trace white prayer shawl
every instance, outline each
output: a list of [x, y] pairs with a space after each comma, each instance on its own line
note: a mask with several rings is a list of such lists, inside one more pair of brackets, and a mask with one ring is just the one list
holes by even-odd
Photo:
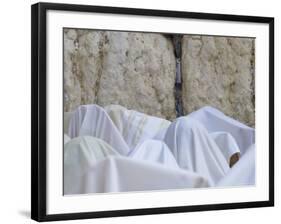
[[[78, 108], [74, 112], [70, 120], [68, 132], [71, 138], [88, 135], [86, 143], [81, 148], [82, 137], [78, 137], [74, 142], [65, 137], [67, 143], [64, 152], [68, 154], [68, 161], [73, 161], [65, 164], [65, 193], [69, 194], [117, 191], [127, 191], [173, 189], [179, 188], [217, 186], [227, 186], [234, 182], [245, 184], [252, 184], [255, 173], [255, 165], [253, 165], [254, 156], [249, 156], [248, 148], [254, 149], [254, 130], [239, 122], [226, 116], [215, 108], [205, 107], [186, 116], [177, 119], [172, 123], [163, 119], [150, 116], [115, 105], [108, 106], [104, 109], [96, 105], [85, 105]], [[229, 167], [229, 159], [235, 152], [241, 152], [242, 157], [231, 170]], [[100, 157], [95, 153], [88, 153], [92, 150], [107, 152]], [[67, 150], [67, 148], [78, 148], [81, 152], [78, 157], [75, 149]], [[251, 170], [245, 170], [245, 164], [251, 164]], [[185, 173], [183, 180], [179, 179]], [[238, 177], [242, 174], [246, 178]], [[135, 180], [136, 175], [139, 179]], [[87, 147], [87, 150], [81, 149]], [[92, 163], [87, 162], [90, 159]]]
[[230, 187], [233, 186], [254, 185], [255, 183], [255, 145], [251, 145], [246, 151], [239, 161], [231, 168], [225, 177], [221, 179], [217, 185], [218, 186], [226, 186]]
[[[120, 156], [118, 152], [114, 150], [111, 146], [102, 140], [91, 136], [80, 136], [82, 137], [77, 137], [67, 142], [64, 146], [64, 193], [67, 194], [70, 192], [82, 192], [84, 188], [80, 188], [85, 180], [83, 179], [88, 172], [88, 169], [96, 165], [100, 161], [110, 156]], [[101, 172], [100, 175], [104, 175]]]
[[124, 140], [122, 136], [104, 109], [96, 105], [84, 105], [78, 107], [74, 112], [70, 120], [68, 133], [71, 138], [82, 136], [91, 136], [99, 138], [106, 142], [122, 155], [127, 155], [130, 151], [128, 146]]
[[[106, 143], [99, 139], [88, 136], [84, 136], [73, 139], [65, 145], [64, 158], [64, 194], [75, 194], [94, 193], [132, 191], [155, 190], [159, 190], [202, 187], [208, 187], [209, 185], [206, 179], [195, 173], [182, 170], [178, 168], [168, 167], [160, 163], [137, 159], [132, 159], [127, 157], [121, 156]], [[156, 160], [158, 160], [156, 155]]]
[[131, 152], [139, 144], [143, 142], [148, 139], [163, 139], [166, 131], [171, 122], [164, 119], [152, 116], [147, 115], [133, 110], [129, 110], [121, 106], [117, 105], [110, 105], [105, 107], [106, 112], [107, 112], [117, 128], [122, 135], [127, 144]]
[[187, 170], [198, 173], [208, 179], [211, 185], [214, 186], [219, 180], [225, 176], [229, 169], [229, 165], [222, 152], [213, 139], [209, 134], [202, 124], [195, 120], [189, 117], [181, 117], [171, 124], [167, 131], [165, 136], [164, 141], [168, 146], [172, 152], [176, 159], [180, 167]]
[[135, 159], [141, 160], [149, 162], [158, 163], [163, 165], [169, 168], [175, 168], [175, 169], [179, 168], [178, 164], [170, 150], [167, 146], [163, 141], [155, 140], [145, 140], [145, 141], [136, 146], [136, 147], [129, 155], [130, 158]]
[[240, 153], [240, 150], [235, 140], [232, 135], [226, 132], [214, 132], [210, 133], [210, 135], [214, 140], [217, 145], [224, 156], [227, 162], [230, 163], [230, 160], [231, 156], [237, 153]]
[[225, 132], [230, 134], [235, 140], [239, 148], [242, 156], [249, 147], [255, 143], [255, 129], [251, 128], [236, 120], [232, 118], [227, 116], [218, 110], [209, 106], [207, 106], [200, 109], [189, 114], [188, 116], [202, 123], [209, 133], [216, 132]]

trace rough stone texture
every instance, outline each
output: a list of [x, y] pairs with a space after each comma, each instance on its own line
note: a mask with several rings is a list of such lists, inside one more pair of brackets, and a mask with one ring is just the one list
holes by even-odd
[[182, 67], [183, 89], [182, 95], [183, 99], [183, 104], [185, 115], [203, 106], [208, 105], [213, 106], [221, 110], [226, 114], [251, 126], [254, 126], [255, 122], [254, 87], [254, 40], [249, 38], [232, 38], [220, 37], [185, 35], [182, 41]]
[[149, 34], [139, 33], [96, 31], [86, 30], [64, 29], [64, 111], [71, 111], [79, 105], [83, 104], [96, 103], [102, 106], [110, 104], [117, 104], [152, 115], [171, 119], [175, 118], [174, 82], [175, 78], [175, 58], [172, 43], [170, 39], [160, 34]]
[[103, 53], [102, 48], [104, 41], [103, 32], [91, 32], [88, 30], [83, 30], [65, 29], [64, 32], [64, 98], [64, 111], [72, 111], [79, 105], [85, 104], [96, 103], [97, 99], [97, 93], [99, 86], [99, 79], [102, 72]]
[[[172, 38], [159, 34], [101, 31], [77, 29], [64, 29], [64, 112], [71, 111], [80, 105], [94, 103], [104, 106], [111, 104], [117, 104], [152, 115], [172, 120], [176, 117], [174, 88], [175, 82], [176, 65]], [[255, 126], [254, 83], [254, 40], [249, 38], [233, 38], [189, 35], [184, 35], [182, 42], [182, 94], [184, 113], [187, 114], [206, 105], [214, 106], [230, 116], [251, 126]]]

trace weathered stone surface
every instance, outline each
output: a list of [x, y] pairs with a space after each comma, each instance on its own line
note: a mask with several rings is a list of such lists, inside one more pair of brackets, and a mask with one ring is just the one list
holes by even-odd
[[254, 40], [249, 38], [232, 38], [204, 36], [198, 36], [184, 35], [182, 45], [182, 66], [183, 88], [182, 94], [184, 111], [187, 114], [203, 106], [208, 105], [213, 106], [221, 110], [226, 114], [251, 126], [254, 126], [255, 122], [254, 87]]
[[75, 44], [75, 43], [77, 36], [76, 31], [72, 30], [68, 30], [70, 31], [64, 31], [64, 85], [64, 111], [73, 110], [72, 105], [79, 105], [81, 100], [81, 90], [80, 85], [77, 74], [77, 67], [75, 61], [77, 57], [77, 50]]
[[[174, 91], [176, 67], [174, 51], [171, 39], [161, 34], [156, 34], [125, 32], [116, 32], [74, 29], [64, 29], [64, 108], [65, 112], [74, 110], [78, 105], [95, 103], [104, 106], [111, 104], [117, 104], [152, 115], [161, 117], [171, 120], [176, 116]], [[254, 40], [249, 38], [233, 38], [189, 35], [184, 35], [182, 42], [182, 70], [183, 88], [181, 93], [185, 115], [205, 105], [211, 105], [221, 110], [228, 115], [251, 126], [255, 125], [254, 84]]]
[[175, 118], [174, 84], [175, 76], [175, 57], [171, 40], [160, 34], [152, 34], [120, 32], [114, 32], [83, 30], [66, 29], [64, 37], [65, 46], [64, 51], [64, 111], [71, 111], [79, 105], [84, 104], [96, 103], [102, 106], [110, 104], [117, 104], [152, 115], [171, 119]]
[[104, 43], [103, 32], [90, 32], [89, 30], [85, 30], [65, 29], [64, 32], [64, 102], [64, 111], [71, 111], [77, 107], [78, 105], [95, 103], [97, 99], [96, 98], [97, 92], [98, 90], [99, 78], [102, 72], [102, 62], [103, 56], [102, 47]]

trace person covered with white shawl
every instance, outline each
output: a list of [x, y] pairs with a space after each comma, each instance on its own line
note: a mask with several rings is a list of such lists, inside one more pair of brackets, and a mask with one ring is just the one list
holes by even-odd
[[[242, 134], [247, 136], [248, 140], [239, 141], [240, 136], [236, 129], [241, 129], [240, 122], [236, 123], [220, 112], [210, 107], [206, 107], [187, 116], [179, 118], [172, 122], [138, 112], [116, 105], [112, 105], [102, 108], [96, 105], [84, 105], [77, 108], [71, 116], [68, 129], [68, 134], [71, 139], [65, 144], [64, 157], [65, 194], [91, 193], [100, 192], [152, 190], [215, 186], [219, 183], [224, 184], [223, 180], [227, 175], [230, 169], [229, 165], [232, 155], [240, 153], [240, 146], [244, 155], [246, 148], [254, 143], [254, 129], [248, 129]], [[220, 115], [216, 117], [222, 126], [210, 131], [210, 127], [205, 125], [214, 115]], [[230, 179], [224, 185], [228, 185], [236, 180]], [[102, 152], [103, 157], [97, 157], [97, 152]], [[234, 131], [234, 136], [238, 138], [239, 145], [233, 135]], [[105, 147], [107, 150], [110, 146], [110, 151], [104, 151]], [[251, 184], [245, 180], [245, 184]], [[207, 111], [210, 115], [206, 116]]]

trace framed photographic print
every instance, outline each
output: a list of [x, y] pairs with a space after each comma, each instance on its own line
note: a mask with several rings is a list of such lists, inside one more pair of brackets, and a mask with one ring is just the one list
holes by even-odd
[[31, 215], [33, 220], [44, 221], [122, 216], [274, 206], [274, 18], [261, 17], [143, 9], [45, 3], [32, 4], [32, 197]]

